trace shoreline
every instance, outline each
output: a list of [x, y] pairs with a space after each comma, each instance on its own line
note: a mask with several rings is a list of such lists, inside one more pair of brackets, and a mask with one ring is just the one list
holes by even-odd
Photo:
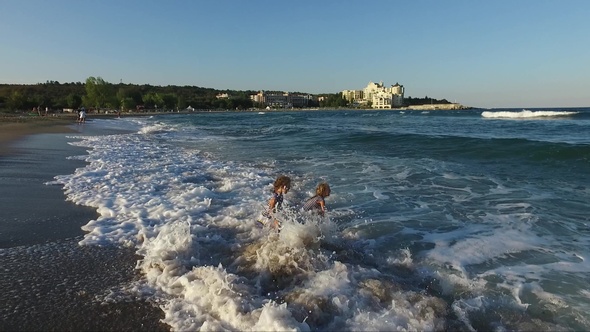
[[[71, 125], [77, 124], [77, 118], [76, 114], [62, 113], [60, 114], [42, 116], [23, 114], [0, 114], [0, 157], [9, 154], [14, 153], [14, 149], [10, 146], [16, 141], [29, 135], [39, 134], [60, 133], [73, 133], [80, 132]], [[123, 113], [120, 117], [134, 117], [151, 116], [167, 114], [188, 114], [186, 113], [154, 112], [149, 113]], [[119, 116], [115, 113], [107, 114], [102, 113], [100, 114], [91, 114], [87, 115], [87, 120], [116, 118]]]
[[[72, 133], [100, 135], [92, 126], [76, 128], [74, 117], [63, 117], [0, 119], [0, 208], [3, 212], [0, 216], [0, 274], [0, 302], [5, 303], [0, 309], [0, 330], [135, 330], [168, 331], [169, 327], [160, 321], [164, 314], [157, 306], [144, 299], [125, 296], [125, 289], [142, 277], [135, 268], [137, 257], [134, 250], [129, 248], [92, 246], [79, 246], [79, 242], [85, 234], [81, 227], [98, 216], [94, 208], [77, 205], [67, 200], [62, 186], [44, 184], [61, 174], [70, 174], [87, 163], [83, 160], [69, 159], [67, 157], [85, 154], [85, 149], [67, 144], [73, 140], [67, 136]], [[121, 295], [110, 298], [113, 293]]]
[[72, 123], [67, 119], [62, 118], [51, 121], [6, 121], [5, 118], [0, 118], [0, 156], [14, 152], [11, 146], [13, 142], [28, 135], [47, 133], [72, 133], [76, 131], [67, 126]]

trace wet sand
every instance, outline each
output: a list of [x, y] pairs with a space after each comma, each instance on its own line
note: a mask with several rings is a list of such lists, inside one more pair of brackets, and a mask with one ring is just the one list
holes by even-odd
[[24, 119], [20, 120], [17, 118], [0, 118], [0, 156], [7, 154], [11, 151], [11, 145], [10, 143], [24, 136], [37, 133], [60, 133], [75, 132], [67, 126], [75, 121], [73, 119], [62, 117], [58, 118], [38, 119], [34, 120]]
[[65, 159], [69, 156], [85, 155], [85, 150], [68, 144], [72, 139], [68, 135], [93, 134], [91, 126], [76, 125], [71, 118], [44, 121], [40, 120], [25, 122], [0, 121], [0, 220], [0, 331], [46, 330], [75, 331], [105, 330], [109, 331], [140, 330], [158, 331], [169, 330], [168, 326], [160, 323], [163, 312], [144, 299], [131, 297], [123, 291], [129, 284], [140, 277], [134, 269], [137, 258], [132, 249], [77, 245], [84, 233], [80, 228], [98, 215], [93, 209], [67, 202], [61, 186], [44, 184], [60, 174], [71, 174], [78, 167], [83, 167], [84, 161]]

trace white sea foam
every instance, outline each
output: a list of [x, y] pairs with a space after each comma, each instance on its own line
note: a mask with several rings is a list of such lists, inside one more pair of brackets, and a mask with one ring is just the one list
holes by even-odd
[[[135, 247], [141, 258], [136, 267], [145, 275], [145, 286], [135, 288], [145, 294], [154, 294], [166, 315], [164, 321], [175, 330], [310, 330], [310, 324], [328, 329], [360, 330], [373, 329], [433, 330], [442, 328], [445, 309], [440, 299], [402, 289], [379, 271], [332, 260], [331, 252], [320, 249], [321, 239], [336, 239], [337, 224], [294, 213], [284, 213], [281, 233], [257, 228], [255, 221], [274, 176], [246, 166], [222, 162], [182, 145], [163, 144], [157, 140], [178, 130], [162, 123], [143, 127], [134, 134], [77, 137], [75, 145], [89, 147], [88, 166], [76, 170], [74, 174], [56, 177], [55, 183], [63, 184], [69, 200], [95, 208], [100, 216], [83, 227], [88, 232], [81, 245], [102, 245], [115, 244]], [[417, 314], [424, 307], [430, 307], [429, 314]], [[403, 264], [410, 264], [410, 260], [402, 258]], [[304, 224], [297, 222], [302, 218], [308, 221]], [[286, 206], [292, 197], [287, 195]]]
[[579, 112], [565, 111], [532, 111], [524, 109], [524, 110], [518, 112], [516, 111], [485, 111], [481, 113], [481, 116], [485, 118], [498, 118], [521, 119], [544, 118], [549, 117], [563, 117], [577, 114]]
[[[118, 128], [129, 126], [130, 134], [77, 138], [76, 145], [88, 148], [87, 166], [76, 170], [74, 174], [56, 177], [55, 183], [63, 184], [69, 201], [96, 208], [99, 217], [83, 226], [87, 233], [81, 245], [123, 245], [135, 248], [140, 256], [137, 267], [145, 277], [142, 282], [129, 288], [158, 303], [165, 314], [164, 322], [176, 330], [302, 330], [444, 330], [451, 309], [467, 329], [475, 327], [472, 318], [501, 303], [511, 309], [522, 310], [544, 306], [554, 311], [562, 310], [567, 297], [553, 296], [545, 282], [555, 272], [590, 273], [584, 249], [556, 248], [551, 234], [540, 235], [530, 201], [503, 197], [521, 197], [520, 189], [480, 174], [469, 176], [455, 172], [454, 164], [420, 158], [411, 168], [400, 159], [388, 163], [378, 158], [367, 160], [352, 155], [350, 163], [337, 164], [341, 169], [328, 202], [347, 206], [330, 211], [325, 219], [298, 212], [299, 201], [311, 195], [319, 179], [314, 172], [291, 174], [295, 180], [292, 191], [285, 196], [285, 211], [277, 216], [283, 221], [280, 233], [257, 227], [255, 221], [266, 203], [275, 176], [275, 160], [248, 163], [224, 159], [215, 153], [232, 154], [232, 141], [240, 141], [239, 136], [213, 136], [194, 128], [143, 119], [117, 121]], [[326, 159], [309, 157], [305, 160], [311, 169], [326, 167]], [[364, 214], [364, 206], [378, 206], [380, 213]], [[294, 130], [287, 125], [281, 125], [279, 132]], [[486, 202], [471, 209], [474, 199]], [[438, 293], [455, 300], [448, 304]], [[263, 128], [271, 133], [278, 128]]]

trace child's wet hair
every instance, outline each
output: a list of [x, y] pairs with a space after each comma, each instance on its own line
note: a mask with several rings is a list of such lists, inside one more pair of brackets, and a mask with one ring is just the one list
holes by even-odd
[[318, 195], [324, 197], [325, 197], [328, 192], [329, 190], [330, 192], [330, 188], [328, 184], [329, 183], [323, 182], [318, 185], [316, 189], [316, 195]]
[[288, 176], [282, 175], [275, 180], [275, 181], [273, 185], [274, 190], [275, 190], [284, 186], [290, 188], [291, 184], [291, 180]]

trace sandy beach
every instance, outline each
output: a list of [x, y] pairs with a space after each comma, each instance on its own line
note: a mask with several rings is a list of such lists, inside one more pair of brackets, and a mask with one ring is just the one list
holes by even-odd
[[0, 331], [46, 330], [117, 330], [168, 330], [167, 326], [159, 322], [163, 314], [159, 309], [141, 299], [129, 300], [117, 300], [117, 296], [112, 296], [138, 277], [134, 267], [137, 259], [133, 250], [120, 248], [109, 248], [77, 245], [84, 235], [80, 227], [97, 216], [96, 211], [66, 201], [61, 186], [44, 184], [60, 174], [71, 174], [76, 168], [84, 165], [84, 161], [67, 159], [66, 157], [85, 154], [84, 149], [69, 145], [69, 135], [99, 135], [90, 126], [76, 125], [74, 116], [30, 119], [0, 119], [0, 210], [0, 267]]
[[10, 146], [9, 142], [13, 141], [24, 136], [37, 133], [63, 133], [72, 132], [75, 131], [67, 126], [74, 122], [74, 118], [64, 117], [43, 117], [39, 118], [13, 117], [0, 117], [0, 155], [8, 153]]

